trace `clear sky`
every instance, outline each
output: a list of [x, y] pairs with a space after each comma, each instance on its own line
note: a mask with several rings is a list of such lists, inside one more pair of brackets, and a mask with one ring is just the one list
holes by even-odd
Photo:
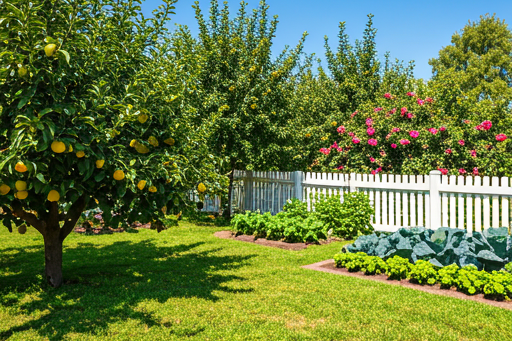
[[[324, 36], [328, 35], [331, 48], [335, 50], [337, 45], [338, 23], [345, 20], [347, 26], [346, 30], [352, 44], [356, 39], [361, 39], [367, 20], [367, 14], [373, 13], [374, 26], [377, 30], [376, 44], [381, 61], [385, 52], [389, 51], [393, 60], [415, 61], [415, 77], [427, 80], [431, 77], [431, 69], [428, 60], [437, 56], [440, 49], [450, 44], [452, 35], [463, 28], [470, 21], [478, 21], [481, 15], [494, 13], [510, 25], [512, 21], [512, 0], [468, 0], [394, 1], [372, 0], [267, 0], [270, 16], [279, 15], [279, 21], [273, 44], [273, 53], [276, 57], [286, 45], [295, 46], [305, 30], [309, 33], [305, 43], [304, 53], [314, 53], [323, 60], [322, 65], [326, 69], [325, 57]], [[169, 27], [174, 30], [174, 23], [186, 25], [190, 28], [193, 35], [197, 36], [198, 28], [192, 7], [193, 0], [179, 0]], [[147, 15], [160, 4], [161, 0], [146, 0], [143, 4], [143, 12]], [[229, 0], [230, 11], [233, 16], [238, 12], [240, 0]], [[200, 0], [199, 4], [204, 16], [208, 18], [209, 0]], [[246, 0], [250, 10], [258, 6], [259, 0]]]

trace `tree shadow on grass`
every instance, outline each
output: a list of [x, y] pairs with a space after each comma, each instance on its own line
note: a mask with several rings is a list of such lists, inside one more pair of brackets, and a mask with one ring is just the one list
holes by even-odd
[[[0, 277], [0, 305], [12, 306], [27, 315], [33, 313], [42, 312], [38, 318], [0, 332], [0, 340], [6, 340], [14, 334], [32, 329], [37, 331], [40, 336], [52, 339], [63, 339], [67, 333], [86, 333], [107, 331], [110, 324], [124, 321], [128, 319], [135, 320], [149, 328], [156, 325], [162, 325], [168, 328], [170, 333], [177, 333], [183, 336], [192, 336], [203, 331], [205, 327], [191, 326], [173, 330], [169, 322], [162, 323], [161, 319], [145, 309], [143, 303], [155, 301], [163, 303], [172, 298], [196, 298], [214, 301], [219, 300], [214, 291], [233, 292], [252, 292], [251, 288], [232, 289], [229, 282], [235, 282], [238, 288], [244, 278], [224, 272], [245, 266], [254, 255], [214, 255], [221, 249], [196, 250], [203, 242], [170, 246], [156, 246], [150, 239], [137, 242], [123, 241], [104, 246], [88, 243], [80, 243], [74, 248], [64, 248], [64, 286], [55, 290], [44, 283], [40, 263], [35, 275], [25, 270], [17, 271], [27, 264], [44, 261], [43, 248], [27, 251], [22, 248], [3, 249], [2, 253], [16, 254], [14, 257], [2, 257], [2, 266], [11, 266], [12, 271]], [[27, 299], [26, 295], [32, 295], [38, 298]]]

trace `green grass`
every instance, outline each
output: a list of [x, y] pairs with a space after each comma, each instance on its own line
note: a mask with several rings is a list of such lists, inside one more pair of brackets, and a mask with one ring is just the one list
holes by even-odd
[[57, 290], [49, 287], [42, 281], [43, 261], [42, 238], [31, 228], [25, 235], [11, 234], [4, 228], [0, 228], [0, 340], [258, 340], [512, 340], [512, 312], [480, 303], [433, 295], [406, 288], [304, 269], [299, 266], [331, 258], [343, 247], [341, 242], [320, 246], [311, 246], [302, 251], [287, 251], [231, 240], [222, 240], [213, 236], [213, 231], [225, 229], [221, 227], [198, 226], [183, 222], [178, 226], [158, 234], [153, 230], [98, 236], [71, 234], [65, 242], [64, 269], [65, 285]]

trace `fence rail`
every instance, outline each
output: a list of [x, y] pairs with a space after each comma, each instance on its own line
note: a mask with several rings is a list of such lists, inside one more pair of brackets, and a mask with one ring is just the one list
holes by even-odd
[[265, 172], [235, 171], [234, 177], [235, 181], [232, 199], [233, 208], [242, 212], [246, 210], [276, 213], [280, 211], [287, 200], [294, 197], [308, 202], [308, 210], [314, 210], [315, 198], [316, 194], [334, 195], [340, 193], [342, 202], [344, 192], [364, 191], [368, 195], [376, 213], [372, 217], [372, 224], [377, 230], [394, 231], [403, 226], [424, 226], [434, 229], [444, 226], [463, 229], [467, 229], [469, 233], [491, 227], [510, 227], [511, 220], [512, 187], [511, 178], [459, 176], [445, 176], [436, 170], [427, 175], [402, 175], [380, 174], [376, 175], [362, 174], [283, 172]]

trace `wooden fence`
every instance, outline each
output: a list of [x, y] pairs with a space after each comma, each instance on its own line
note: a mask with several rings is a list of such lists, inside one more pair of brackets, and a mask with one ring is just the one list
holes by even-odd
[[372, 224], [377, 230], [394, 231], [401, 227], [420, 226], [436, 229], [442, 226], [478, 231], [490, 227], [510, 227], [511, 221], [512, 185], [511, 178], [459, 176], [445, 176], [436, 170], [427, 175], [398, 175], [380, 174], [376, 175], [360, 174], [286, 172], [267, 172], [235, 171], [235, 183], [232, 200], [234, 210], [241, 212], [246, 210], [276, 213], [280, 211], [287, 200], [294, 197], [307, 202], [309, 210], [314, 210], [314, 197], [318, 192], [327, 195], [340, 194], [343, 202], [343, 192], [363, 191], [368, 194], [375, 213], [372, 217]]

